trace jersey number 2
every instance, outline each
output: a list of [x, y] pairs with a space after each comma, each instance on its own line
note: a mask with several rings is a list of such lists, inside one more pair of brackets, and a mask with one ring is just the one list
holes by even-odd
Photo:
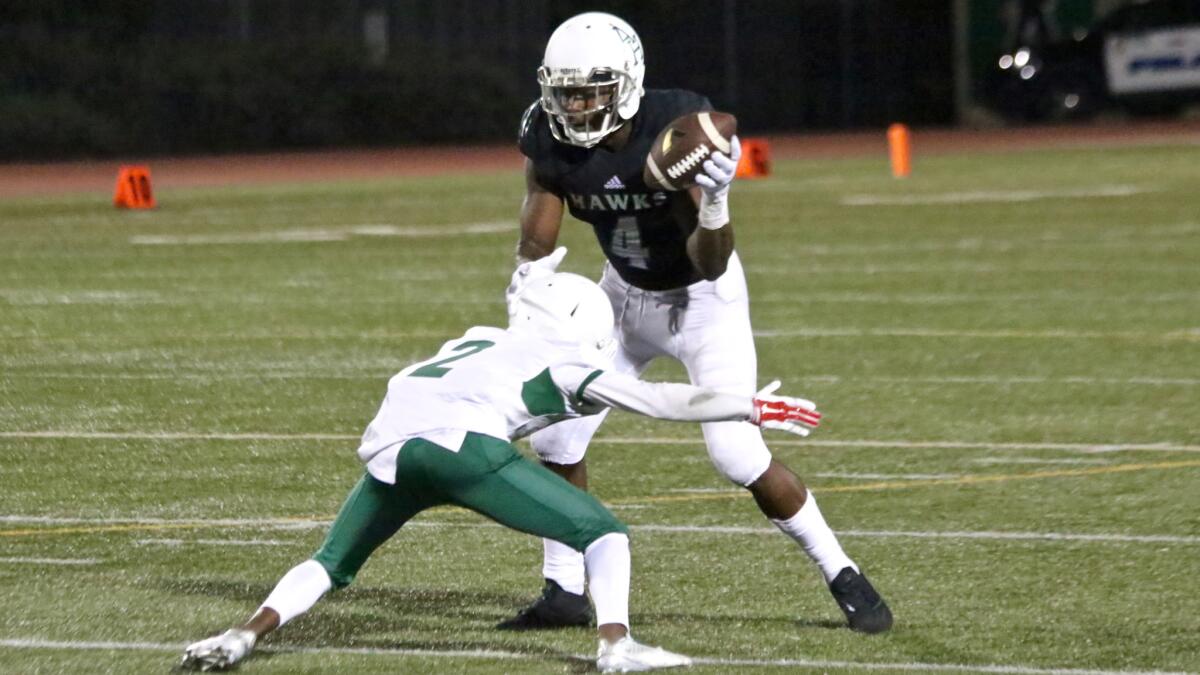
[[442, 377], [451, 370], [443, 365], [468, 357], [494, 345], [494, 342], [485, 340], [465, 342], [454, 347], [453, 351], [461, 353], [426, 364], [416, 369], [409, 374], [410, 377], [417, 377], [438, 378]]

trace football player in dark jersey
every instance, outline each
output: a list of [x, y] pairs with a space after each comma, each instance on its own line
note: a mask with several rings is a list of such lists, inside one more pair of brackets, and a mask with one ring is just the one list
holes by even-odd
[[[600, 284], [612, 301], [619, 340], [617, 368], [640, 374], [655, 357], [670, 356], [684, 364], [693, 384], [752, 395], [756, 388], [756, 358], [750, 323], [745, 277], [734, 246], [726, 201], [739, 153], [735, 137], [729, 156], [714, 152], [691, 190], [667, 192], [650, 189], [643, 180], [643, 166], [653, 140], [675, 117], [712, 108], [705, 97], [682, 90], [643, 90], [644, 60], [640, 38], [626, 22], [607, 13], [591, 12], [568, 19], [551, 34], [538, 75], [543, 96], [526, 111], [520, 127], [520, 148], [526, 159], [526, 193], [520, 216], [519, 262], [541, 258], [554, 251], [565, 211], [591, 225], [607, 260]], [[756, 426], [722, 421], [702, 425], [709, 457], [722, 476], [748, 489], [764, 514], [817, 564], [852, 629], [869, 633], [886, 631], [892, 624], [890, 609], [840, 545], [807, 488], [785, 465], [773, 459]], [[540, 599], [497, 627], [517, 630], [588, 624], [590, 620], [582, 555], [560, 543], [545, 539], [545, 586]], [[545, 465], [581, 488], [586, 488], [585, 449], [603, 417], [561, 423], [531, 436], [532, 445]]]

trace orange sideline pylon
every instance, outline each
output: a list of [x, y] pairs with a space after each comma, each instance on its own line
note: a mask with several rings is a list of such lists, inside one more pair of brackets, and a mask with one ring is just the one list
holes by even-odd
[[736, 178], [761, 178], [769, 175], [771, 169], [770, 150], [768, 142], [765, 138], [749, 138], [740, 140], [742, 154], [736, 170]]
[[903, 124], [894, 123], [887, 129], [887, 135], [892, 175], [896, 178], [903, 178], [909, 176], [911, 172], [911, 144], [909, 128]]
[[141, 165], [127, 165], [119, 168], [113, 202], [116, 207], [120, 208], [143, 209], [154, 208], [156, 204], [151, 187], [149, 168]]

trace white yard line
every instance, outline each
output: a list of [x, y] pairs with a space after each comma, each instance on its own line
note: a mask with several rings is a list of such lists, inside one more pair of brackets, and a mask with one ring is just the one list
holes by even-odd
[[[1144, 247], [1148, 241], [1158, 245], [1171, 245], [1173, 239], [1190, 236], [1200, 228], [1200, 223], [1190, 222], [1143, 226], [1134, 228], [1106, 227], [1103, 232], [1088, 233], [1085, 237], [1071, 230], [1063, 231], [1058, 229], [1061, 223], [1046, 222], [1037, 224], [1043, 233], [1034, 237], [1023, 232], [1008, 238], [995, 232], [984, 236], [945, 237], [925, 240], [910, 238], [869, 243], [835, 243], [805, 242], [799, 253], [804, 256], [840, 256], [869, 255], [875, 259], [882, 259], [881, 254], [927, 252], [999, 252], [1008, 253], [1014, 250], [1031, 248], [1041, 250], [1051, 246], [1076, 248], [1091, 246], [1107, 246]], [[1034, 293], [1023, 294], [1028, 299], [1071, 297], [1089, 291], [1048, 289]], [[809, 272], [807, 267], [787, 269], [773, 265], [770, 269], [795, 274]], [[1193, 298], [1196, 293], [1187, 291], [1175, 291], [1172, 295]], [[768, 270], [757, 265], [752, 271], [760, 275]], [[773, 256], [766, 259], [768, 265], [778, 259]], [[794, 255], [796, 251], [788, 249], [786, 255]], [[1160, 241], [1155, 237], [1161, 237], [1167, 241]]]
[[790, 378], [794, 380], [817, 381], [836, 383], [885, 383], [908, 384], [961, 384], [970, 385], [981, 384], [1012, 385], [1035, 384], [1064, 384], [1092, 386], [1097, 385], [1112, 385], [1123, 386], [1136, 385], [1159, 386], [1169, 385], [1186, 386], [1200, 386], [1200, 378], [1173, 378], [1149, 377], [1108, 378], [1077, 376], [1049, 377], [1039, 376], [936, 376], [914, 377], [813, 375], [806, 376], [802, 375]]
[[838, 532], [839, 536], [871, 538], [902, 538], [1006, 541], [1007, 540], [1038, 541], [1098, 542], [1105, 543], [1147, 543], [1200, 544], [1200, 536], [1102, 534], [1034, 532], [964, 531], [931, 532], [913, 531], [888, 531], [847, 530]]
[[[797, 440], [772, 438], [768, 443], [772, 446], [818, 447], [831, 448], [923, 449], [1004, 450], [1048, 450], [1069, 452], [1098, 453], [1129, 451], [1168, 452], [1200, 452], [1200, 445], [1165, 443], [1119, 443], [1097, 444], [1075, 443], [999, 443], [946, 441], [869, 440], [827, 440], [815, 439]], [[656, 438], [596, 437], [592, 443], [618, 445], [654, 444], [671, 445], [703, 445], [703, 440], [699, 438]]]
[[0, 298], [12, 305], [21, 306], [68, 305], [75, 304], [126, 305], [165, 304], [166, 300], [156, 291], [123, 291], [89, 290], [57, 291], [10, 289], [0, 289]]
[[277, 517], [236, 519], [228, 518], [171, 518], [149, 517], [70, 517], [13, 515], [0, 515], [0, 523], [38, 525], [194, 525], [217, 528], [224, 527], [239, 527], [288, 530], [295, 529], [309, 529], [326, 526], [331, 522], [332, 518]]
[[[1056, 541], [1110, 543], [1149, 543], [1200, 544], [1200, 536], [1100, 534], [1039, 532], [967, 531], [946, 531], [942, 532], [920, 531], [839, 530], [837, 534], [841, 537], [938, 539], [1004, 541]], [[718, 526], [630, 525], [631, 530], [677, 534], [682, 533], [743, 535], [760, 535], [767, 536], [779, 534], [777, 529], [761, 527]]]
[[1109, 464], [1110, 460], [1095, 458], [1062, 458], [1058, 459], [1046, 458], [1016, 457], [986, 457], [969, 460], [973, 463], [986, 465], [1005, 464], [1076, 465], [1098, 465]]
[[17, 378], [42, 380], [49, 379], [88, 380], [173, 381], [195, 381], [214, 382], [240, 380], [289, 380], [293, 379], [314, 380], [379, 380], [386, 377], [384, 371], [360, 374], [305, 372], [286, 373], [272, 372], [257, 373], [249, 372], [226, 372], [214, 370], [208, 373], [175, 373], [170, 371], [158, 373], [113, 373], [109, 374], [97, 373], [4, 373], [4, 379], [13, 379]]
[[848, 206], [907, 205], [934, 205], [980, 203], [1018, 203], [1049, 199], [1072, 198], [1100, 198], [1123, 197], [1151, 192], [1151, 189], [1130, 185], [1102, 185], [1086, 188], [1055, 190], [1018, 190], [951, 192], [923, 194], [906, 194], [894, 195], [868, 194], [846, 195], [841, 198], [841, 203]]
[[[1061, 384], [1088, 386], [1104, 385], [1123, 386], [1200, 386], [1200, 378], [1131, 377], [1127, 378], [1110, 378], [1075, 376], [1052, 377], [1034, 376], [934, 376], [918, 377], [848, 376], [827, 374], [795, 375], [791, 380], [814, 381], [834, 384], [849, 383], [860, 383], [996, 385]], [[330, 379], [353, 380], [377, 380], [390, 372], [383, 371], [354, 373], [328, 371], [256, 372], [239, 371], [235, 372], [215, 369], [211, 371], [180, 373], [169, 371], [150, 373], [47, 373], [43, 372], [5, 373], [4, 379], [136, 380], [199, 380], [208, 381], [231, 380]], [[287, 338], [290, 336], [275, 336], [269, 339]]]
[[916, 328], [874, 329], [846, 328], [817, 328], [778, 329], [762, 329], [754, 331], [754, 336], [760, 338], [852, 337], [894, 337], [992, 339], [1063, 339], [1072, 340], [1095, 339], [1117, 339], [1141, 341], [1200, 341], [1200, 329], [1194, 328], [1158, 333], [1126, 331], [1080, 331], [1060, 329], [1038, 330], [963, 330]]
[[[696, 664], [733, 667], [783, 667], [825, 669], [850, 669], [917, 672], [980, 672], [1016, 675], [1187, 675], [1181, 672], [1149, 670], [1108, 670], [1065, 668], [1041, 668], [1017, 665], [995, 664], [954, 664], [907, 662], [864, 662], [802, 659], [740, 659], [695, 657]], [[443, 658], [553, 661], [562, 660], [590, 663], [595, 657], [578, 654], [537, 654], [492, 650], [452, 650], [352, 647], [281, 647], [259, 650], [264, 653], [373, 655], [384, 656], [411, 656], [429, 658]], [[89, 651], [129, 651], [180, 652], [186, 645], [167, 643], [99, 641], [69, 641], [34, 638], [0, 638], [0, 647], [14, 649], [35, 649]]]
[[305, 228], [244, 233], [235, 233], [215, 235], [137, 235], [130, 237], [130, 243], [136, 245], [198, 245], [344, 241], [354, 237], [388, 237], [421, 238], [509, 232], [517, 228], [515, 222], [499, 221], [459, 224], [429, 225], [362, 224], [328, 228]]
[[86, 432], [42, 431], [18, 432], [0, 432], [0, 438], [101, 439], [126, 440], [229, 440], [240, 441], [263, 440], [301, 440], [310, 441], [333, 440], [359, 440], [361, 435], [337, 434], [286, 434], [264, 433], [206, 433], [184, 432]]
[[699, 494], [735, 494], [744, 492], [743, 488], [721, 487], [699, 487], [695, 488], [684, 488], [670, 489], [665, 492], [672, 493]]
[[[1013, 294], [1005, 295], [970, 293], [948, 294], [935, 293], [921, 294], [891, 293], [807, 293], [798, 297], [789, 294], [767, 292], [754, 297], [754, 303], [759, 306], [766, 304], [784, 304], [794, 307], [798, 305], [815, 304], [914, 305], [924, 306], [977, 305], [984, 303], [1005, 304], [1023, 304], [1038, 303], [1044, 306], [1053, 303], [1064, 303], [1076, 306], [1085, 303], [1093, 303], [1097, 305], [1110, 305], [1117, 302], [1140, 303], [1173, 303], [1197, 301], [1197, 294], [1161, 294], [1114, 297], [1096, 297], [1078, 294], [1072, 296], [1064, 295]], [[1164, 250], [1178, 248], [1164, 245]]]
[[238, 540], [210, 539], [177, 539], [151, 538], [135, 540], [135, 545], [153, 545], [173, 547], [180, 547], [186, 545], [221, 546], [281, 546], [292, 545], [297, 542], [266, 539]]
[[[903, 274], [913, 274], [922, 276], [963, 274], [978, 275], [1003, 275], [1007, 277], [1025, 274], [1057, 274], [1073, 272], [1096, 273], [1100, 269], [1097, 265], [1060, 258], [1060, 262], [1036, 264], [973, 262], [953, 262], [905, 263], [873, 262], [828, 264], [820, 261], [809, 264], [797, 264], [794, 260], [789, 264], [757, 264], [753, 269], [754, 274], [777, 281], [793, 277], [808, 279], [816, 276], [838, 274], [858, 275]], [[1175, 274], [1179, 272], [1194, 272], [1194, 264], [1180, 263], [1138, 264], [1123, 263], [1119, 268], [1120, 272], [1127, 274]], [[1164, 244], [1162, 250], [1179, 250], [1179, 245], [1169, 246]]]
[[[1012, 540], [1047, 541], [1067, 541], [1109, 543], [1157, 543], [1200, 544], [1200, 536], [1153, 534], [975, 531], [927, 531], [839, 530], [839, 536], [871, 538], [904, 538], [1005, 541]], [[278, 518], [245, 519], [161, 518], [90, 518], [2, 515], [0, 522], [17, 525], [88, 525], [102, 527], [107, 525], [188, 526], [217, 528], [222, 527], [240, 527], [264, 529], [309, 529], [327, 526], [331, 519], [300, 519]], [[629, 527], [637, 531], [679, 534], [747, 535], [775, 535], [779, 530], [767, 527], [636, 524]], [[449, 529], [476, 528], [497, 529], [503, 526], [487, 521], [465, 522], [450, 522], [431, 520], [416, 520], [405, 525], [410, 528]], [[192, 539], [142, 539], [137, 543], [178, 542], [192, 544], [230, 545], [230, 540]], [[259, 540], [262, 545], [288, 544], [293, 543], [274, 540]], [[241, 545], [255, 545], [254, 540], [241, 540]]]
[[[779, 439], [769, 439], [770, 446], [793, 446], [839, 448], [918, 449], [1010, 450], [1046, 450], [1088, 453], [1102, 453], [1132, 451], [1163, 452], [1200, 452], [1200, 445], [1179, 444], [1163, 442], [1155, 443], [1112, 443], [1098, 444], [1076, 443], [1030, 443], [1008, 442], [988, 443], [982, 442], [885, 440], [832, 440], [810, 439], [801, 440]], [[620, 445], [643, 444], [684, 445], [702, 446], [703, 439], [655, 438], [596, 437], [592, 443]]]
[[934, 473], [929, 474], [921, 473], [862, 473], [840, 472], [817, 472], [809, 475], [824, 478], [842, 478], [854, 480], [928, 480], [961, 478], [962, 474]]
[[[1133, 451], [1200, 453], [1200, 445], [1165, 442], [1131, 443], [1051, 443], [944, 441], [878, 440], [827, 440], [815, 439], [795, 440], [774, 438], [768, 443], [773, 446], [793, 446], [843, 448], [1003, 450], [1049, 450], [1069, 452], [1102, 453]], [[35, 439], [159, 440], [163, 441], [186, 440], [252, 441], [264, 440], [339, 441], [357, 441], [362, 437], [358, 434], [304, 433], [214, 433], [192, 432], [102, 432], [51, 430], [47, 431], [0, 431], [0, 438]], [[703, 441], [699, 438], [643, 437], [614, 437], [593, 438], [593, 443], [614, 445], [649, 444], [670, 445], [702, 445]]]
[[45, 565], [85, 566], [99, 564], [102, 560], [91, 558], [71, 559], [49, 558], [25, 557], [0, 557], [0, 564], [20, 564]]

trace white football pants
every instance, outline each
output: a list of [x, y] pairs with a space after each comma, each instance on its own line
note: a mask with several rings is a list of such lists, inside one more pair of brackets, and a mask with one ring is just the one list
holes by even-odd
[[[647, 291], [628, 285], [607, 263], [600, 284], [610, 298], [617, 322], [620, 344], [616, 358], [618, 371], [641, 374], [653, 359], [666, 355], [684, 364], [692, 384], [751, 397], [757, 389], [756, 356], [749, 316], [748, 297], [743, 268], [735, 251], [730, 258], [727, 270], [716, 282], [700, 281], [683, 288], [666, 291]], [[710, 460], [722, 477], [746, 487], [766, 472], [772, 458], [758, 427], [747, 422], [714, 422], [701, 425]], [[576, 464], [584, 458], [588, 444], [606, 415], [602, 414], [558, 423], [532, 435], [531, 444], [541, 459], [558, 464]]]

